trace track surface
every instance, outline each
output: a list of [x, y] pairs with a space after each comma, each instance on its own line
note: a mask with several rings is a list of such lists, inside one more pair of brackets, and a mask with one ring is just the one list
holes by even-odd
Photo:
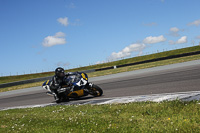
[[[152, 68], [129, 72], [99, 77], [91, 78], [90, 81], [98, 85], [102, 88], [104, 92], [103, 96], [95, 98], [89, 96], [89, 97], [82, 98], [78, 100], [72, 100], [69, 102], [77, 102], [85, 100], [90, 100], [107, 98], [127, 96], [146, 95], [150, 94], [171, 93], [175, 92], [200, 91], [200, 60], [192, 61], [193, 62], [182, 63], [171, 65]], [[39, 104], [54, 103], [53, 97], [47, 96], [42, 88], [43, 87], [35, 87], [33, 88], [25, 89], [21, 90], [2, 93], [0, 93], [0, 109], [8, 107], [18, 106], [33, 105]]]

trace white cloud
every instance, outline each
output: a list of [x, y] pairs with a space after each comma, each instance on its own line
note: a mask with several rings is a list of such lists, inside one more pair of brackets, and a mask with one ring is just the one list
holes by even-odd
[[70, 25], [75, 26], [80, 26], [81, 24], [81, 23], [80, 19], [76, 19], [75, 21], [70, 23]]
[[182, 30], [180, 30], [180, 29], [176, 27], [172, 27], [171, 29], [170, 27], [170, 31], [169, 35], [177, 37], [180, 36], [178, 32], [180, 31], [184, 31]]
[[176, 27], [174, 27], [170, 28], [169, 36], [170, 35], [176, 37], [180, 36], [179, 33], [179, 32], [183, 32], [184, 30], [185, 29], [180, 29]]
[[76, 7], [74, 3], [70, 3], [70, 6], [68, 7], [72, 8], [76, 8]]
[[179, 29], [177, 27], [173, 27], [169, 29], [171, 30], [169, 31], [174, 32], [179, 32]]
[[174, 44], [176, 43], [172, 40], [169, 40], [169, 44]]
[[197, 38], [195, 39], [200, 39], [200, 35], [195, 37]]
[[199, 26], [200, 24], [200, 19], [195, 21], [194, 21], [188, 24], [189, 26], [196, 25], [194, 26]]
[[179, 40], [178, 38], [177, 44], [186, 43], [187, 41], [187, 36], [185, 36], [181, 37]]
[[145, 26], [150, 26], [148, 27], [155, 26], [158, 24], [154, 22], [150, 23], [142, 24]]
[[63, 62], [61, 61], [56, 64], [57, 66], [66, 67], [70, 66], [70, 63], [68, 62]]
[[187, 36], [184, 36], [182, 37], [176, 41], [174, 41], [170, 40], [169, 43], [170, 44], [180, 44], [187, 43]]
[[102, 64], [106, 62], [104, 61], [99, 61], [94, 64]]
[[42, 45], [45, 47], [52, 47], [50, 46], [65, 44], [66, 42], [65, 38], [63, 37], [65, 37], [65, 33], [61, 32], [57, 32], [54, 36], [48, 36], [45, 38], [44, 39]]
[[70, 3], [70, 4], [66, 6], [67, 8], [72, 9], [76, 8], [76, 7], [74, 3]]
[[146, 47], [145, 44], [141, 44], [137, 43], [136, 44], [132, 44], [124, 48], [124, 49], [117, 53], [115, 52], [113, 52], [109, 58], [109, 60], [114, 60], [126, 57], [131, 56], [131, 53], [134, 52], [139, 52], [138, 56], [139, 55], [143, 54], [142, 53], [142, 50]]
[[153, 36], [146, 37], [143, 41], [143, 43], [148, 44], [152, 44], [166, 41], [166, 38], [162, 35], [161, 35], [157, 37], [151, 37]]
[[63, 25], [66, 26], [70, 25], [69, 24], [69, 22], [67, 17], [63, 17], [65, 18], [58, 18], [57, 21]]
[[61, 32], [57, 32], [55, 35], [55, 37], [65, 37], [65, 33]]

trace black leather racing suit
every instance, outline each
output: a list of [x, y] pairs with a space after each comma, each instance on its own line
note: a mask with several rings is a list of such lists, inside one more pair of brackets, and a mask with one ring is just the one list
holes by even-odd
[[71, 83], [67, 81], [67, 77], [73, 75], [77, 75], [77, 72], [69, 72], [64, 74], [66, 75], [62, 78], [60, 78], [55, 75], [52, 77], [50, 85], [50, 90], [56, 94], [57, 96], [58, 94], [57, 89], [58, 89], [63, 86], [71, 86]]

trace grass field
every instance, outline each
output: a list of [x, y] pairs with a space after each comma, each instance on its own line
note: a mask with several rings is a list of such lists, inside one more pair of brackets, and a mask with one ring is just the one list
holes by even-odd
[[46, 132], [50, 133], [61, 132], [65, 133], [69, 132], [74, 133], [78, 133], [82, 132], [87, 133], [92, 133], [94, 132], [99, 133], [106, 132], [116, 133], [146, 132], [194, 132], [198, 133], [200, 130], [200, 106], [199, 101], [186, 102], [182, 102], [178, 100], [173, 101], [165, 101], [160, 103], [148, 102], [139, 102], [124, 104], [118, 104], [96, 105], [85, 105], [51, 106], [40, 108], [13, 109], [12, 110], [0, 111], [0, 133], [19, 132]]

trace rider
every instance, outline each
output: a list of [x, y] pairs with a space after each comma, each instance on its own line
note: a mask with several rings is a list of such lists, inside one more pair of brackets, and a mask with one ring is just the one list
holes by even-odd
[[58, 98], [58, 94], [57, 89], [58, 89], [62, 86], [64, 85], [67, 86], [71, 86], [71, 83], [66, 80], [68, 76], [75, 75], [78, 73], [76, 72], [69, 72], [65, 73], [63, 68], [62, 67], [58, 67], [57, 69], [56, 67], [55, 74], [52, 78], [49, 86], [51, 88], [47, 90], [50, 91], [54, 96], [55, 100], [56, 100], [60, 99]]

